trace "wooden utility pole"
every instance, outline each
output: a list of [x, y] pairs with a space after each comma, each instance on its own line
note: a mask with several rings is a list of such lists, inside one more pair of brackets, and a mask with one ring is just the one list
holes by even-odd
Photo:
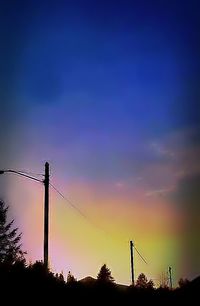
[[169, 267], [169, 277], [170, 285], [170, 289], [172, 289], [172, 269], [173, 268]]
[[130, 247], [131, 261], [131, 277], [132, 285], [134, 285], [134, 267], [133, 254], [133, 250], [134, 244], [133, 246], [133, 241], [130, 241]]
[[48, 268], [48, 250], [49, 230], [49, 164], [47, 161], [45, 164], [45, 176], [44, 180], [41, 180], [37, 178], [30, 175], [28, 175], [20, 171], [13, 170], [9, 169], [5, 170], [0, 170], [0, 174], [8, 173], [12, 173], [17, 174], [24, 177], [31, 179], [44, 184], [44, 228], [44, 265], [47, 270]]
[[47, 161], [45, 164], [45, 174], [44, 185], [45, 189], [44, 198], [44, 265], [47, 270], [48, 268], [48, 249], [49, 231], [49, 164]]

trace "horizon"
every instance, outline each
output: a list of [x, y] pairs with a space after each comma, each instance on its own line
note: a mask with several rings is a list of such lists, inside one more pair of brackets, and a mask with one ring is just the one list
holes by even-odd
[[[159, 279], [171, 265], [174, 285], [181, 277], [193, 279], [200, 274], [199, 216], [200, 184], [200, 168], [199, 163], [200, 145], [199, 70], [200, 64], [198, 31], [200, 27], [199, 4], [195, 1], [139, 1], [100, 1], [68, 2], [43, 0], [27, 4], [2, 4], [1, 30], [4, 34], [5, 42], [1, 60], [2, 68], [1, 76], [2, 126], [1, 130], [0, 169], [14, 169], [41, 175], [44, 171], [44, 162], [50, 162], [50, 181], [68, 200], [68, 204], [52, 187], [50, 191], [50, 215], [49, 262], [54, 272], [71, 271], [78, 280], [88, 275], [95, 277], [104, 262], [109, 267], [116, 282], [131, 284], [129, 242], [133, 240], [137, 248], [148, 264], [136, 253], [134, 258], [135, 278], [142, 272], [150, 279]], [[43, 185], [10, 174], [0, 176], [0, 195], [10, 207], [10, 218], [14, 218], [16, 225], [22, 233], [22, 245], [27, 254], [27, 261], [41, 260], [43, 256], [43, 220], [44, 198]]]

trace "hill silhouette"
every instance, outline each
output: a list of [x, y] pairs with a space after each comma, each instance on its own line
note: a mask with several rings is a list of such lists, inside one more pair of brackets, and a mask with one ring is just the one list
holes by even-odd
[[86, 284], [90, 285], [88, 284], [93, 284], [98, 280], [90, 276], [88, 276], [78, 281], [83, 284], [84, 284], [88, 285]]

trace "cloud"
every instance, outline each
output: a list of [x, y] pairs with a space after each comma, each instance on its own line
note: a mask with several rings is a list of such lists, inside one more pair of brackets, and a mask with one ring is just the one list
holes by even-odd
[[145, 194], [147, 197], [154, 196], [164, 196], [166, 195], [174, 189], [174, 186], [167, 188], [159, 189], [155, 190], [151, 190], [149, 191]]
[[125, 185], [123, 182], [117, 182], [116, 184], [115, 182], [115, 187], [119, 189], [123, 188]]
[[150, 147], [155, 154], [162, 157], [163, 155], [163, 157], [172, 158], [175, 156], [175, 153], [171, 150], [166, 147], [166, 143], [165, 145], [161, 143], [155, 142], [151, 142], [150, 145]]

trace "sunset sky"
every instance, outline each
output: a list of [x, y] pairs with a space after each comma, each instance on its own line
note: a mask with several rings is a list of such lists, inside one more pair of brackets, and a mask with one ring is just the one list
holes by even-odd
[[[45, 160], [50, 163], [51, 181], [86, 217], [79, 214], [51, 188], [50, 201], [50, 265], [53, 271], [63, 271], [65, 276], [69, 270], [79, 279], [89, 275], [95, 277], [102, 264], [107, 263], [117, 283], [130, 284], [129, 240], [133, 240], [148, 265], [135, 252], [135, 275], [143, 272], [157, 282], [171, 265], [174, 283], [181, 277], [193, 278], [200, 274], [200, 244], [198, 238], [200, 227], [200, 162], [200, 111], [199, 102], [200, 62], [199, 58], [200, 50], [199, 32], [200, 24], [200, 6], [197, 1], [172, 0], [130, 1], [86, 1], [69, 1], [7, 1], [1, 2], [0, 25], [2, 38], [0, 79], [1, 83], [1, 129], [0, 168], [22, 170], [39, 174], [43, 173]], [[10, 217], [15, 218], [15, 223], [23, 234], [22, 242], [27, 254], [27, 260], [34, 261], [43, 258], [43, 185], [11, 174], [0, 178], [0, 195], [10, 207]]]

